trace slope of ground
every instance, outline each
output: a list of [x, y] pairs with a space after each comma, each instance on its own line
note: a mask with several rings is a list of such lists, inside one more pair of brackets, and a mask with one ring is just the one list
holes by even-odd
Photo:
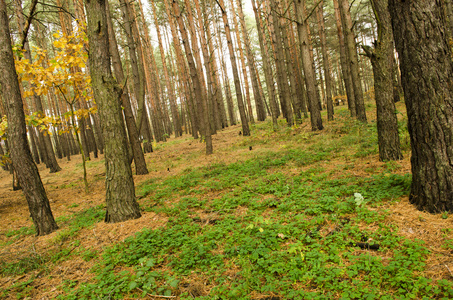
[[154, 153], [146, 155], [150, 175], [134, 177], [143, 216], [139, 219], [118, 224], [104, 224], [104, 163], [102, 157], [88, 162], [90, 193], [86, 194], [83, 189], [80, 157], [74, 156], [70, 162], [60, 160], [63, 171], [51, 175], [40, 165], [41, 174], [60, 230], [45, 237], [35, 237], [27, 206], [22, 193], [11, 189], [11, 176], [3, 171], [0, 176], [0, 299], [163, 299], [371, 299], [452, 298], [453, 240], [453, 219], [447, 213], [435, 215], [417, 211], [408, 202], [410, 171], [408, 137], [403, 113], [399, 115], [401, 120], [401, 137], [405, 160], [397, 162], [378, 162], [375, 122], [366, 125], [350, 120], [345, 107], [337, 108], [336, 121], [327, 124], [323, 132], [310, 132], [307, 119], [299, 127], [287, 128], [283, 125], [274, 133], [269, 122], [253, 125], [251, 138], [239, 136], [240, 127], [236, 126], [220, 131], [214, 137], [214, 155], [204, 156], [204, 145], [187, 136], [158, 144]]

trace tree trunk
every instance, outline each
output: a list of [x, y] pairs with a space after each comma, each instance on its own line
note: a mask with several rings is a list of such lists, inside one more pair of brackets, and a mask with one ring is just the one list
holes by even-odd
[[[292, 61], [290, 50], [288, 34], [288, 25], [285, 18], [281, 18], [279, 21], [280, 31], [283, 44], [284, 56], [286, 60], [285, 65], [286, 66], [285, 70], [287, 70], [288, 78], [290, 84], [289, 89], [291, 94], [290, 99], [289, 106], [292, 107], [292, 111], [294, 112], [293, 117], [297, 120], [301, 120], [301, 112], [302, 108], [300, 103], [297, 98], [296, 79], [295, 75], [296, 73], [293, 66]], [[281, 4], [285, 7], [287, 6], [285, 1]]]
[[435, 1], [415, 0], [409, 1], [389, 0], [389, 8], [392, 19], [396, 48], [399, 54], [403, 86], [408, 115], [408, 127], [410, 135], [412, 155], [411, 159], [412, 173], [412, 179], [411, 192], [409, 198], [419, 209], [438, 213], [444, 211], [453, 212], [453, 106], [453, 92], [452, 77], [453, 72], [452, 53], [449, 43], [448, 23], [443, 16], [444, 5], [442, 1]]
[[[234, 108], [234, 104], [232, 96], [231, 89], [229, 81], [227, 74], [227, 70], [224, 53], [223, 49], [223, 45], [220, 34], [220, 29], [216, 27], [216, 35], [218, 43], [218, 48], [220, 53], [221, 61], [221, 68], [223, 81], [226, 97], [227, 106], [228, 114], [230, 122], [230, 125], [236, 125], [237, 122], [236, 119]], [[216, 22], [217, 24], [217, 19]]]
[[[61, 169], [56, 159], [49, 133], [48, 135], [39, 130], [38, 133], [39, 138], [39, 142], [41, 145], [41, 155], [45, 157], [45, 159], [40, 159], [46, 163], [46, 167], [50, 169], [50, 173], [55, 173], [60, 171]], [[34, 92], [33, 98], [35, 105], [35, 107], [39, 117], [45, 117], [44, 110], [41, 97]], [[23, 14], [21, 5], [21, 1], [16, 1], [16, 8], [18, 9], [19, 23], [19, 27], [21, 34], [21, 40], [23, 40], [23, 27], [25, 23], [23, 19]], [[32, 62], [31, 52], [30, 50], [28, 41], [24, 42], [25, 55], [24, 53], [25, 58]]]
[[127, 44], [129, 51], [130, 61], [132, 73], [132, 80], [134, 87], [134, 91], [136, 99], [138, 103], [137, 115], [136, 122], [136, 126], [140, 134], [142, 127], [143, 110], [145, 109], [145, 95], [144, 72], [140, 72], [139, 60], [140, 58], [137, 52], [137, 45], [138, 41], [134, 40], [133, 32], [135, 24], [135, 20], [134, 20], [129, 7], [130, 3], [125, 0], [120, 0], [120, 4], [124, 25], [123, 27], [125, 31], [127, 40]]
[[258, 34], [259, 41], [260, 45], [263, 67], [265, 75], [266, 84], [270, 106], [271, 113], [274, 130], [278, 129], [277, 114], [278, 116], [276, 105], [274, 79], [273, 80], [272, 72], [268, 58], [268, 50], [266, 41], [262, 31], [265, 29], [262, 23], [260, 14], [256, 5], [255, 0], [252, 0], [252, 7], [254, 11], [255, 18]]
[[306, 16], [305, 7], [305, 0], [296, 0], [295, 4], [296, 10], [297, 18], [299, 22], [298, 27], [300, 45], [302, 56], [302, 60], [308, 97], [308, 101], [309, 105], [310, 115], [312, 130], [314, 131], [323, 129], [322, 120], [317, 97], [316, 94], [316, 77], [315, 72], [313, 66], [313, 62], [310, 53], [310, 42], [308, 34], [308, 21]]
[[395, 105], [393, 99], [393, 48], [393, 35], [390, 16], [388, 9], [388, 0], [372, 0], [372, 4], [378, 28], [378, 39], [375, 45], [375, 50], [370, 47], [363, 47], [368, 57], [370, 57], [373, 69], [374, 77], [375, 96], [377, 112], [377, 125], [379, 149], [379, 157], [380, 161], [398, 160], [402, 159], [398, 129], [398, 125]]
[[153, 12], [154, 22], [158, 39], [159, 48], [161, 56], [162, 66], [164, 73], [166, 84], [168, 95], [169, 95], [170, 105], [175, 131], [175, 137], [178, 137], [182, 135], [182, 128], [179, 114], [176, 105], [176, 101], [175, 92], [173, 88], [171, 83], [167, 65], [166, 61], [166, 57], [163, 46], [161, 34], [159, 26], [156, 7], [154, 2], [150, 2], [151, 7]]
[[175, 16], [178, 23], [182, 38], [185, 50], [191, 76], [194, 87], [195, 96], [201, 99], [203, 116], [204, 120], [204, 130], [206, 145], [206, 154], [212, 154], [213, 150], [212, 143], [212, 138], [210, 130], [209, 121], [207, 100], [203, 94], [202, 85], [195, 63], [189, 43], [189, 38], [180, 12], [179, 5], [177, 0], [172, 0], [172, 5]]
[[33, 160], [27, 140], [25, 118], [22, 99], [20, 92], [19, 84], [16, 72], [12, 49], [6, 4], [4, 0], [0, 0], [0, 70], [0, 82], [2, 86], [8, 121], [8, 136], [11, 158], [24, 192], [35, 227], [38, 236], [45, 235], [57, 230], [58, 228], [51, 211], [49, 202], [37, 168]]
[[[228, 127], [227, 117], [220, 81], [220, 76], [219, 69], [217, 63], [218, 61], [215, 52], [214, 42], [214, 38], [212, 33], [209, 27], [210, 21], [210, 14], [207, 13], [207, 5], [205, 1], [203, 1], [201, 6], [204, 17], [204, 23], [206, 27], [206, 31], [205, 29], [208, 44], [210, 56], [210, 61], [212, 76], [214, 79], [213, 84], [215, 101], [217, 106], [220, 113], [221, 122], [222, 128]], [[211, 14], [213, 12], [211, 9]]]
[[354, 94], [354, 90], [352, 82], [351, 73], [349, 65], [347, 59], [346, 50], [343, 31], [344, 32], [342, 23], [341, 19], [341, 15], [339, 5], [339, 0], [333, 0], [335, 9], [335, 16], [337, 27], [337, 32], [339, 40], [340, 50], [340, 55], [341, 69], [346, 90], [348, 105], [350, 111], [351, 117], [355, 118], [357, 116], [355, 103], [356, 103]]
[[[124, 117], [126, 124], [134, 161], [137, 176], [138, 175], [144, 175], [149, 173], [147, 168], [146, 163], [139, 139], [139, 134], [135, 122], [129, 97], [129, 93], [126, 85], [123, 88], [121, 99], [124, 110]], [[126, 81], [123, 70], [119, 53], [115, 34], [113, 29], [108, 2], [106, 2], [106, 9], [109, 38], [109, 50], [111, 54], [113, 68], [118, 84], [126, 84]]]
[[278, 15], [276, 10], [279, 6], [275, 0], [271, 0], [271, 7], [272, 5], [271, 13], [269, 16], [270, 20], [269, 21], [270, 29], [273, 43], [275, 47], [275, 62], [277, 74], [277, 80], [278, 90], [280, 98], [280, 103], [283, 115], [286, 118], [288, 126], [292, 126], [294, 123], [293, 113], [291, 108], [290, 99], [291, 97], [289, 89], [288, 80], [284, 58], [284, 52], [282, 40]]
[[140, 209], [135, 197], [135, 190], [131, 167], [129, 163], [125, 128], [121, 113], [120, 100], [121, 92], [111, 72], [110, 65], [107, 21], [105, 0], [85, 0], [88, 22], [87, 29], [89, 45], [89, 58], [93, 92], [101, 122], [105, 145], [106, 187], [106, 200], [107, 208], [105, 220], [108, 224], [141, 217]]
[[328, 120], [331, 121], [334, 119], [334, 111], [332, 97], [332, 81], [331, 70], [329, 61], [330, 61], [328, 53], [325, 30], [323, 9], [324, 1], [322, 0], [319, 4], [317, 8], [317, 17], [318, 21], [322, 55], [323, 59], [323, 63], [325, 79], [325, 89], [327, 106]]
[[[296, 101], [300, 110], [302, 110], [299, 112], [304, 114], [304, 118], [308, 118], [307, 103], [307, 95], [303, 78], [302, 73], [301, 61], [301, 57], [298, 51], [301, 47], [298, 47], [298, 43], [296, 41], [295, 34], [292, 23], [289, 27], [290, 41], [291, 63], [294, 65], [296, 84], [296, 90], [297, 92]], [[291, 18], [297, 19], [295, 15], [295, 11], [293, 9], [294, 15], [291, 15]]]
[[241, 89], [240, 79], [237, 65], [236, 56], [233, 47], [230, 28], [225, 7], [223, 0], [218, 0], [219, 5], [221, 10], [225, 29], [225, 33], [227, 40], [228, 47], [232, 66], [232, 70], [234, 79], [236, 93], [238, 106], [242, 125], [242, 134], [245, 136], [250, 136], [250, 130], [244, 105], [243, 96]]
[[241, 40], [241, 33], [239, 29], [239, 25], [238, 23], [237, 16], [234, 4], [234, 0], [230, 0], [230, 5], [233, 22], [234, 27], [233, 27], [237, 42], [237, 48], [239, 51], [239, 64], [242, 70], [242, 74], [244, 81], [243, 87], [245, 91], [247, 107], [246, 108], [250, 122], [253, 124], [255, 123], [253, 112], [251, 104], [250, 89], [245, 58]]
[[264, 121], [266, 118], [266, 113], [263, 100], [261, 97], [259, 90], [259, 82], [258, 84], [259, 79], [256, 74], [255, 65], [255, 61], [254, 56], [252, 52], [250, 40], [248, 34], [242, 7], [242, 0], [237, 0], [239, 19], [242, 31], [242, 35], [244, 40], [245, 49], [246, 51], [247, 63], [249, 68], [252, 85], [253, 90], [257, 116], [258, 121]]
[[359, 64], [358, 60], [356, 43], [354, 34], [352, 21], [349, 9], [349, 0], [339, 0], [341, 17], [343, 26], [344, 38], [347, 49], [346, 53], [348, 64], [350, 68], [352, 83], [354, 91], [355, 106], [357, 115], [357, 119], [363, 122], [367, 122], [362, 86], [361, 81], [359, 73]]
[[[216, 124], [221, 126], [218, 113], [215, 117], [214, 112], [215, 107], [213, 104], [214, 102], [212, 74], [210, 64], [210, 60], [204, 27], [201, 14], [201, 10], [198, 6], [200, 14], [197, 19], [199, 20], [199, 34], [200, 42], [203, 58], [203, 64], [206, 72], [207, 92], [205, 89], [204, 80], [200, 80], [203, 88], [203, 96], [205, 97], [198, 100], [206, 101], [206, 103], [200, 102], [200, 112], [203, 118], [207, 118], [206, 126], [205, 130], [209, 130], [210, 135], [216, 133], [216, 126], [214, 119], [220, 123]], [[190, 30], [192, 37], [192, 45], [198, 45], [198, 41], [196, 38], [196, 33], [194, 24], [195, 20], [192, 13], [192, 4], [187, 0], [185, 0], [185, 7], [187, 12]], [[203, 67], [201, 64], [201, 58], [196, 59], [200, 64], [197, 70], [199, 78], [204, 78], [203, 71]], [[194, 54], [199, 56], [199, 52]], [[203, 111], [205, 107], [207, 111]]]

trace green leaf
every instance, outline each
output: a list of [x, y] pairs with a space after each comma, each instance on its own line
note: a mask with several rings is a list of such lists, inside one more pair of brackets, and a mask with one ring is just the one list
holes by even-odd
[[138, 285], [135, 281], [133, 281], [129, 283], [129, 290], [131, 290], [135, 289]]
[[173, 288], [176, 288], [178, 286], [179, 280], [175, 280], [177, 279], [173, 280], [168, 284]]

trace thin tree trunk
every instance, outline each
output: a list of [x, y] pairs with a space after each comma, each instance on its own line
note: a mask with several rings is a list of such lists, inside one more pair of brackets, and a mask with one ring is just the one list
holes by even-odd
[[230, 125], [236, 125], [237, 122], [234, 110], [234, 105], [229, 80], [227, 76], [227, 70], [224, 53], [223, 49], [223, 45], [220, 34], [220, 29], [218, 28], [217, 27], [216, 34], [218, 42], [218, 48], [220, 53], [221, 61], [221, 67], [222, 75], [226, 97], [227, 103], [228, 114], [230, 122]]
[[[281, 18], [279, 23], [281, 35], [283, 43], [284, 56], [286, 60], [286, 66], [285, 70], [287, 70], [288, 77], [290, 84], [289, 88], [291, 94], [290, 98], [290, 102], [288, 104], [290, 108], [292, 104], [295, 119], [300, 121], [302, 119], [301, 114], [302, 107], [300, 102], [298, 101], [296, 85], [296, 72], [292, 63], [292, 59], [290, 51], [289, 41], [288, 34], [288, 25], [285, 19]], [[286, 6], [285, 2], [282, 3]]]
[[[202, 10], [204, 17], [204, 23], [206, 27], [206, 31], [205, 29], [208, 44], [210, 56], [210, 61], [212, 76], [214, 79], [213, 85], [214, 91], [214, 97], [219, 111], [221, 116], [222, 128], [228, 127], [227, 115], [223, 99], [223, 96], [220, 81], [220, 74], [219, 69], [217, 63], [217, 59], [214, 44], [214, 38], [209, 27], [210, 21], [210, 16], [207, 12], [205, 0], [202, 3]], [[211, 8], [211, 14], [213, 11]]]
[[317, 14], [319, 29], [320, 40], [323, 59], [323, 63], [325, 79], [327, 109], [328, 115], [328, 120], [330, 121], [334, 119], [334, 111], [332, 97], [332, 82], [331, 71], [327, 46], [325, 29], [324, 20], [324, 16], [323, 9], [324, 1], [322, 0], [319, 4], [317, 8]]
[[124, 108], [124, 117], [126, 124], [134, 161], [136, 173], [138, 175], [149, 174], [143, 152], [140, 144], [139, 135], [133, 114], [129, 97], [129, 93], [126, 85], [126, 81], [123, 70], [115, 34], [113, 29], [108, 2], [106, 2], [106, 9], [109, 38], [109, 50], [111, 55], [113, 68], [118, 84], [125, 85], [122, 90], [121, 100]]
[[293, 113], [291, 107], [290, 101], [291, 97], [289, 89], [288, 80], [284, 58], [284, 52], [280, 28], [280, 24], [279, 19], [277, 13], [277, 8], [280, 12], [279, 6], [275, 0], [271, 0], [271, 7], [272, 5], [271, 14], [268, 16], [273, 20], [269, 20], [270, 29], [273, 43], [275, 47], [275, 60], [277, 75], [278, 89], [280, 97], [280, 103], [283, 115], [286, 118], [288, 126], [292, 126], [294, 123]]
[[240, 79], [237, 65], [236, 56], [233, 47], [231, 33], [226, 11], [225, 9], [224, 0], [218, 0], [219, 5], [222, 13], [222, 17], [224, 24], [227, 41], [230, 57], [236, 92], [238, 107], [240, 115], [242, 128], [242, 134], [245, 136], [250, 136], [250, 129], [248, 124], [247, 117], [244, 105], [243, 99], [243, 95], [241, 89]]
[[342, 73], [347, 95], [348, 107], [351, 113], [351, 117], [355, 118], [357, 116], [356, 109], [355, 101], [354, 90], [352, 82], [350, 67], [348, 63], [344, 38], [342, 21], [341, 20], [341, 15], [339, 5], [339, 0], [333, 0], [335, 8], [335, 16], [337, 27], [337, 32], [339, 40], [340, 50], [340, 57]]
[[[175, 130], [175, 137], [178, 137], [182, 135], [182, 128], [181, 124], [180, 119], [176, 105], [176, 101], [175, 92], [171, 83], [167, 65], [165, 52], [163, 46], [160, 28], [159, 25], [155, 4], [152, 0], [150, 3], [152, 9], [156, 31], [158, 39], [159, 48], [161, 56], [162, 66], [164, 73], [168, 95], [169, 95], [171, 113], [172, 113], [173, 122]], [[138, 2], [141, 3], [141, 1]], [[142, 14], [143, 17], [143, 11]]]
[[[50, 173], [55, 173], [61, 170], [61, 168], [58, 163], [56, 159], [49, 133], [45, 135], [42, 131], [38, 131], [39, 141], [42, 147], [41, 155], [45, 156], [45, 159], [40, 159], [46, 163], [46, 167], [50, 169]], [[44, 110], [41, 97], [34, 92], [33, 98], [38, 116], [39, 117], [45, 117]], [[21, 5], [21, 1], [16, 1], [16, 8], [20, 11], [18, 12], [19, 20], [19, 27], [21, 34], [21, 40], [24, 40], [23, 36], [23, 27], [25, 23], [23, 19], [23, 14]], [[25, 58], [32, 62], [31, 52], [29, 47], [29, 43], [26, 41], [24, 45], [25, 53], [24, 52]]]
[[189, 43], [189, 38], [180, 12], [179, 5], [177, 0], [172, 0], [173, 11], [178, 22], [185, 50], [190, 72], [194, 86], [195, 95], [201, 99], [202, 103], [202, 108], [204, 120], [204, 130], [206, 145], [206, 154], [212, 154], [213, 150], [212, 143], [212, 138], [209, 125], [209, 121], [207, 100], [203, 94], [201, 81], [198, 72], [196, 68], [191, 49]]
[[260, 14], [256, 5], [255, 0], [252, 0], [252, 7], [254, 11], [255, 19], [257, 27], [258, 35], [262, 56], [262, 60], [265, 77], [267, 90], [268, 94], [273, 125], [275, 131], [278, 127], [277, 116], [278, 115], [276, 106], [277, 104], [275, 97], [276, 97], [275, 93], [274, 78], [273, 80], [272, 72], [268, 58], [268, 51], [267, 44], [265, 38], [263, 34], [264, 27], [262, 23]]
[[247, 64], [250, 72], [250, 76], [253, 90], [257, 116], [258, 121], [264, 121], [266, 118], [266, 113], [263, 100], [261, 97], [259, 89], [259, 82], [258, 84], [259, 79], [256, 74], [255, 65], [255, 61], [254, 56], [252, 52], [250, 40], [247, 30], [242, 5], [242, 0], [237, 0], [238, 14], [245, 48], [246, 52]]
[[25, 117], [23, 109], [23, 104], [16, 72], [11, 42], [7, 10], [5, 0], [0, 0], [0, 70], [0, 82], [3, 89], [3, 93], [7, 111], [8, 125], [8, 135], [11, 158], [28, 204], [31, 216], [35, 226], [37, 235], [46, 235], [58, 229], [57, 225], [52, 214], [47, 196], [37, 168], [33, 161], [27, 139], [26, 132]]
[[315, 72], [313, 66], [313, 61], [310, 54], [310, 42], [308, 34], [308, 21], [306, 16], [305, 5], [305, 0], [296, 0], [295, 5], [298, 22], [298, 27], [299, 39], [302, 56], [302, 60], [308, 97], [308, 101], [309, 105], [310, 115], [312, 130], [314, 131], [323, 129], [322, 119], [318, 104], [319, 103], [316, 94], [316, 77]]
[[363, 46], [364, 51], [371, 60], [374, 76], [375, 97], [377, 112], [377, 122], [379, 153], [379, 159], [382, 161], [395, 160], [399, 160], [403, 158], [401, 153], [395, 105], [393, 99], [393, 62], [394, 58], [393, 51], [393, 34], [390, 16], [388, 9], [388, 0], [372, 0], [373, 9], [378, 28], [378, 40], [376, 41], [375, 48], [367, 47]]
[[354, 91], [355, 106], [358, 120], [363, 122], [367, 122], [362, 86], [359, 71], [359, 66], [356, 43], [354, 34], [352, 21], [349, 9], [349, 0], [339, 0], [341, 17], [343, 26], [344, 37], [345, 43], [347, 50], [346, 52], [348, 64], [350, 68], [352, 83]]

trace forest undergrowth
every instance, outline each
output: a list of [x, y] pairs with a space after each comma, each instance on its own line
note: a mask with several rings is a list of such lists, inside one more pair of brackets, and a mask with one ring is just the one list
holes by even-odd
[[[60, 229], [47, 237], [35, 237], [31, 220], [25, 215], [14, 215], [14, 211], [27, 211], [21, 192], [10, 192], [10, 174], [2, 174], [0, 211], [3, 225], [0, 231], [0, 299], [11, 299], [274, 299], [453, 299], [453, 218], [446, 213], [435, 215], [417, 211], [408, 201], [410, 182], [410, 150], [405, 113], [399, 113], [400, 131], [404, 160], [395, 162], [378, 162], [376, 123], [362, 124], [350, 119], [346, 107], [336, 107], [336, 121], [328, 123], [323, 132], [310, 132], [308, 119], [291, 129], [282, 125], [274, 133], [270, 120], [252, 126], [252, 137], [238, 136], [239, 127], [230, 127], [218, 133], [214, 138], [215, 155], [205, 158], [202, 145], [188, 136], [157, 145], [155, 152], [146, 156], [151, 175], [135, 177], [137, 194], [144, 217], [119, 224], [103, 224], [105, 206], [103, 202], [103, 160], [88, 162], [91, 194], [85, 195], [80, 177], [80, 162], [70, 164], [62, 174], [46, 174], [44, 179]], [[13, 206], [5, 199], [14, 193], [18, 199]], [[398, 110], [405, 111], [401, 103]]]

